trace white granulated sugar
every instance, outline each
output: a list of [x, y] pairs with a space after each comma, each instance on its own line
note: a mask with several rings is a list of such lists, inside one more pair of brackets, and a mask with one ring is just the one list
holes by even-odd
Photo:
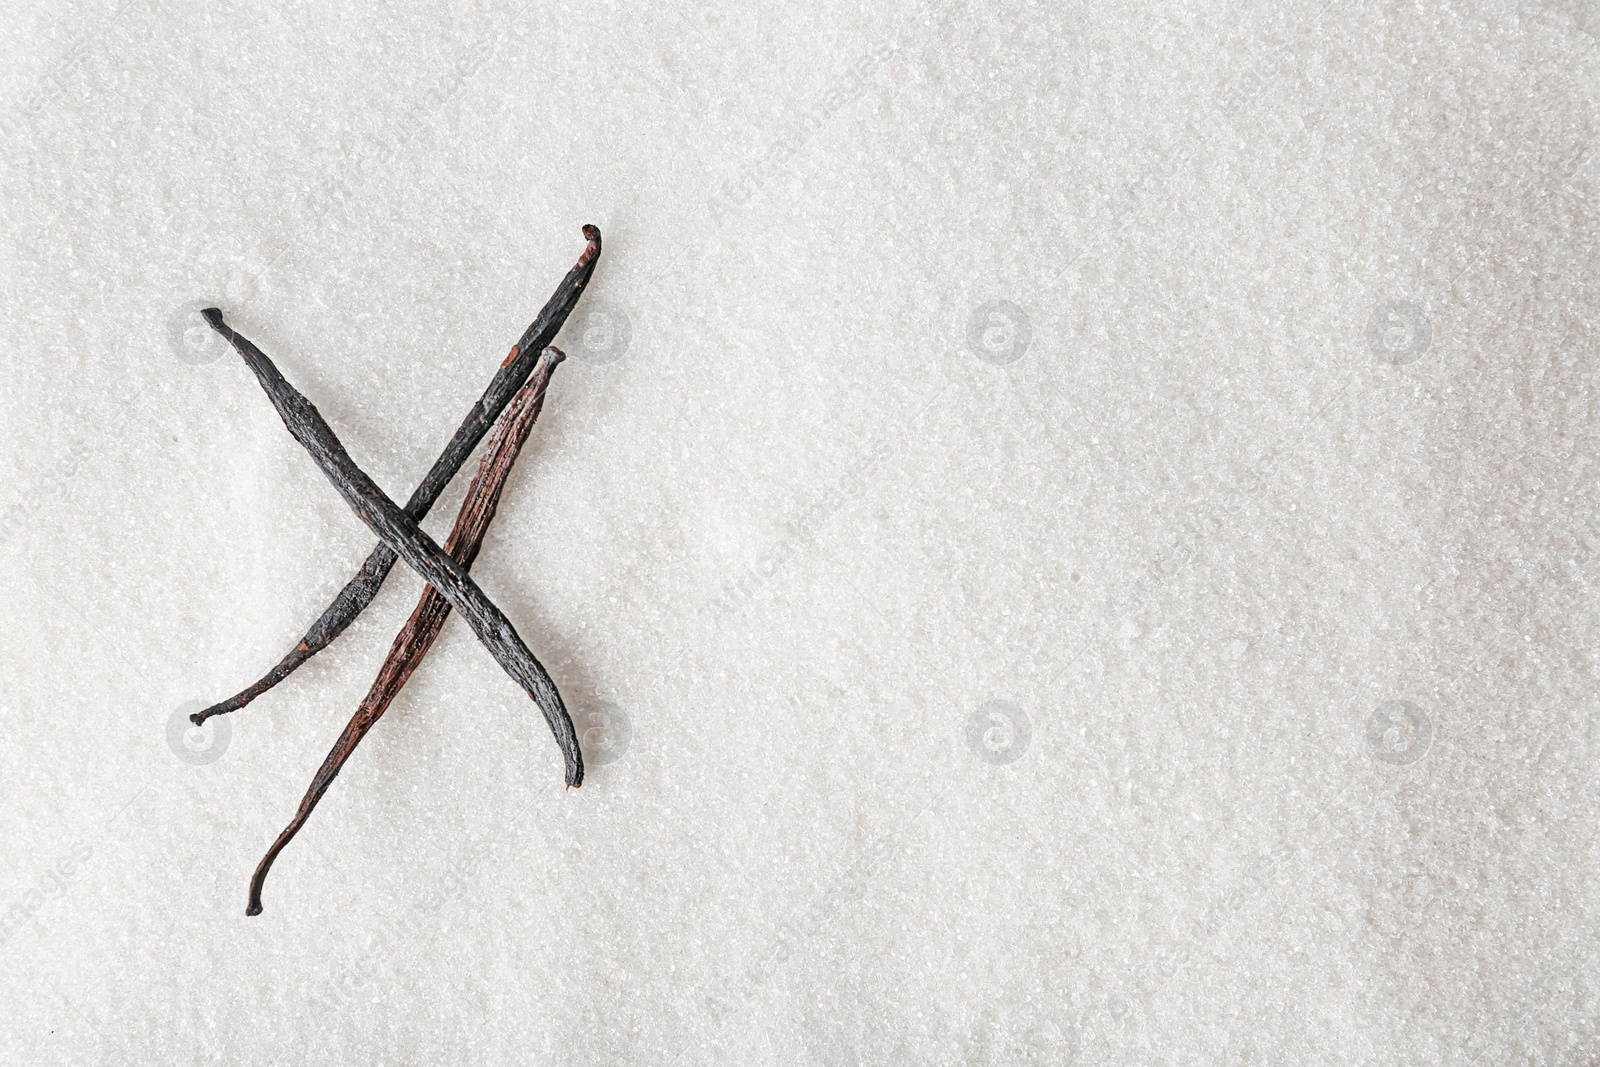
[[[728, 11], [583, 2], [387, 8], [304, 0], [255, 4], [32, 2], [10, 11], [0, 35], [0, 345], [0, 589], [0, 1063], [1592, 1064], [1600, 1058], [1599, 499], [1595, 359], [1600, 333], [1600, 17], [1582, 1], [1106, 4], [897, 0]], [[473, 572], [559, 684], [590, 755], [586, 784], [572, 792], [539, 713], [456, 618], [273, 869], [260, 917], [245, 917], [247, 881], [366, 689], [423, 585], [403, 564], [343, 638], [255, 705], [193, 733], [182, 716], [244, 687], [293, 644], [375, 543], [285, 430], [241, 360], [193, 314], [212, 303], [280, 364], [389, 495], [406, 497], [580, 250], [584, 222], [605, 234], [599, 271], [559, 341], [568, 352]], [[424, 523], [441, 540], [464, 496], [474, 459]]]

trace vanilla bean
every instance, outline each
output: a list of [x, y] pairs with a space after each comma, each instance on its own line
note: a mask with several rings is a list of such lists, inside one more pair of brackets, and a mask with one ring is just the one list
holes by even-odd
[[563, 752], [567, 786], [581, 786], [583, 775], [582, 757], [573, 726], [553, 682], [507, 618], [481, 590], [461, 565], [455, 561], [359, 468], [315, 406], [283, 377], [271, 360], [252, 343], [227, 326], [218, 308], [203, 309], [206, 321], [235, 347], [257, 378], [292, 435], [304, 447], [353, 512], [427, 582], [439, 590], [461, 614], [501, 666], [536, 701]]
[[[300, 830], [361, 741], [386, 711], [433, 644], [451, 610], [450, 603], [431, 585], [426, 586], [405, 627], [398, 633], [372, 686], [313, 779], [295, 815], [264, 856], [251, 881], [246, 915], [260, 915], [262, 886], [275, 859]], [[507, 478], [540, 413], [551, 373], [564, 356], [558, 349], [546, 348], [534, 371], [490, 434], [476, 473], [443, 549], [464, 568], [471, 569], [495, 513]]]
[[[478, 400], [405, 506], [406, 514], [419, 523], [531, 373], [541, 351], [555, 339], [593, 273], [601, 251], [601, 236], [598, 228], [588, 224], [582, 228], [589, 245], [507, 357], [482, 397]], [[338, 637], [372, 601], [397, 560], [390, 546], [381, 542], [300, 641], [265, 676], [235, 695], [190, 716], [197, 726], [212, 716], [238, 710], [278, 684]]]

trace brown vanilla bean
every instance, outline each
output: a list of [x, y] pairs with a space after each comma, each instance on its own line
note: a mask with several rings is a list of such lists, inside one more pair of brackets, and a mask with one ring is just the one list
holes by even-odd
[[[589, 245], [519, 341], [406, 505], [405, 512], [419, 523], [530, 374], [541, 351], [554, 340], [570, 314], [593, 273], [601, 251], [601, 232], [590, 224], [582, 228]], [[197, 726], [212, 716], [238, 710], [279, 683], [338, 637], [371, 602], [396, 562], [396, 554], [382, 541], [301, 640], [264, 677], [233, 696], [190, 716]]]
[[465, 569], [454, 560], [359, 468], [315, 406], [285, 379], [271, 360], [252, 343], [227, 326], [218, 308], [207, 308], [201, 315], [240, 352], [292, 435], [302, 445], [354, 513], [420, 575], [446, 597], [501, 666], [536, 701], [560, 747], [565, 761], [565, 779], [569, 788], [581, 785], [583, 774], [582, 755], [572, 723], [554, 683], [507, 618], [480, 589]]
[[[363, 738], [380, 719], [433, 644], [451, 610], [450, 604], [432, 585], [426, 586], [409, 620], [396, 637], [373, 684], [312, 781], [294, 817], [261, 860], [250, 883], [247, 916], [261, 914], [261, 893], [268, 873], [278, 855], [298, 833]], [[523, 386], [489, 436], [476, 473], [444, 548], [464, 568], [471, 569], [495, 513], [507, 478], [540, 413], [550, 376], [564, 356], [558, 349], [546, 348], [527, 384]]]

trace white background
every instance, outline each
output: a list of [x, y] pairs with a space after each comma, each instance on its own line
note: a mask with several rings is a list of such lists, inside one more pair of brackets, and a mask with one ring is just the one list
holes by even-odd
[[[27, 1], [0, 26], [2, 449], [0, 453], [0, 1058], [9, 1063], [1590, 1063], [1600, 1052], [1595, 353], [1600, 15], [1581, 1], [1113, 4], [895, 0], [728, 10], [486, 0], [434, 6]], [[381, 485], [404, 498], [578, 252], [583, 222], [603, 227], [606, 251], [475, 573], [548, 666], [584, 730], [622, 754], [569, 793], [543, 721], [456, 619], [271, 875], [262, 917], [243, 916], [248, 874], [291, 813], [421, 588], [403, 566], [338, 645], [222, 728], [188, 737], [178, 713], [233, 693], [289, 648], [373, 543], [284, 430], [249, 374], [187, 311], [214, 301], [306, 391]], [[460, 501], [464, 475], [426, 524], [441, 536]]]

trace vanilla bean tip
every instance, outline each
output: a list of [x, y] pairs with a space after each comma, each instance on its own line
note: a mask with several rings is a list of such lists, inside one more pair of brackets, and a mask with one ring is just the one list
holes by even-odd
[[585, 224], [582, 229], [583, 234], [589, 243], [587, 247], [580, 257], [576, 265], [576, 269], [581, 269], [593, 261], [600, 253], [602, 243], [600, 230], [592, 224]]

